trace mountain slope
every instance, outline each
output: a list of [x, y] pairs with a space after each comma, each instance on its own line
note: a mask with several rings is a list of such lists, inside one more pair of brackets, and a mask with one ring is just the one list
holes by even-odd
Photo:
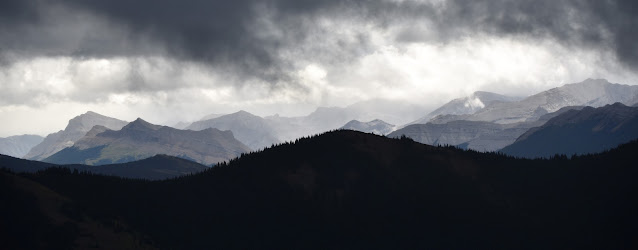
[[526, 98], [517, 102], [497, 103], [487, 106], [473, 114], [459, 118], [459, 119], [475, 121], [486, 121], [504, 124], [536, 120], [541, 116], [547, 113], [555, 112], [561, 108], [569, 106], [586, 106], [599, 107], [617, 102], [620, 102], [627, 105], [632, 105], [632, 100], [638, 93], [638, 86], [633, 86], [609, 83], [606, 79], [588, 79], [579, 83], [567, 84], [561, 87], [551, 89]]
[[197, 131], [209, 128], [215, 128], [221, 130], [228, 130], [232, 131], [235, 138], [245, 144], [252, 149], [256, 150], [264, 148], [280, 142], [276, 135], [276, 132], [265, 119], [251, 114], [245, 111], [240, 111], [235, 113], [221, 116], [214, 118], [195, 122], [185, 128]]
[[[388, 135], [388, 137], [397, 138], [404, 135], [418, 142], [430, 145], [455, 145], [465, 149], [470, 149], [482, 152], [496, 151], [515, 142], [517, 138], [532, 128], [540, 126], [552, 118], [570, 110], [579, 110], [584, 107], [569, 106], [571, 107], [565, 107], [555, 112], [543, 115], [538, 120], [522, 122], [510, 124], [500, 124], [492, 122], [459, 120], [453, 120], [443, 123], [412, 124], [397, 130]], [[436, 118], [440, 122], [442, 115]]]
[[500, 102], [511, 102], [520, 100], [521, 98], [502, 95], [490, 92], [478, 91], [469, 96], [452, 100], [421, 118], [406, 125], [417, 124], [426, 124], [433, 118], [440, 115], [459, 115], [472, 114], [488, 105]]
[[269, 124], [277, 131], [278, 137], [281, 141], [287, 141], [294, 140], [301, 137], [317, 134], [332, 130], [338, 129], [348, 122], [354, 120], [365, 121], [369, 121], [377, 119], [393, 124], [403, 124], [417, 118], [421, 114], [425, 108], [399, 101], [380, 99], [374, 99], [355, 103], [345, 107], [320, 107], [308, 115], [299, 117], [285, 117], [277, 115], [265, 117]]
[[103, 126], [112, 130], [118, 130], [128, 123], [127, 122], [95, 113], [96, 112], [89, 111], [87, 113], [77, 116], [70, 120], [66, 128], [58, 132], [50, 134], [39, 144], [33, 147], [23, 158], [37, 160], [42, 160], [50, 156], [67, 147], [72, 146], [75, 142], [81, 138], [92, 128], [97, 125]]
[[368, 122], [362, 122], [355, 120], [349, 122], [339, 129], [345, 129], [359, 131], [367, 133], [372, 133], [380, 135], [384, 135], [388, 134], [394, 130], [396, 126], [385, 122], [381, 120], [376, 119]]
[[77, 164], [100, 165], [133, 161], [150, 157], [159, 154], [171, 155], [195, 161], [202, 164], [209, 165], [234, 158], [243, 153], [250, 151], [248, 147], [235, 139], [231, 131], [221, 131], [217, 129], [207, 129], [200, 131], [180, 130], [165, 126], [153, 125], [139, 118], [128, 124], [118, 131], [114, 131], [97, 125], [81, 139], [76, 142], [73, 147], [67, 148], [45, 159], [44, 161], [59, 164]]
[[100, 218], [87, 215], [84, 208], [70, 199], [38, 183], [18, 175], [0, 171], [0, 212], [0, 241], [3, 249], [155, 249], [150, 240], [132, 229], [120, 220], [105, 221]]
[[638, 143], [634, 142], [604, 154], [547, 160], [520, 160], [496, 154], [484, 154], [447, 147], [432, 147], [404, 139], [394, 139], [357, 132], [343, 130], [302, 139], [246, 155], [227, 164], [221, 164], [201, 174], [160, 182], [137, 182], [52, 170], [26, 176], [82, 205], [88, 215], [98, 215], [106, 219], [117, 218], [146, 234], [162, 249], [246, 249], [269, 248], [298, 249], [370, 249], [375, 248], [434, 249], [547, 249], [558, 245], [570, 248], [635, 248], [638, 244], [634, 236], [638, 218], [635, 213], [638, 203], [634, 202], [638, 191], [636, 163]]
[[0, 168], [5, 168], [17, 173], [32, 173], [50, 168], [59, 167], [64, 167], [75, 170], [88, 172], [94, 174], [98, 174], [128, 178], [154, 180], [159, 180], [178, 177], [181, 176], [201, 172], [209, 168], [208, 167], [195, 162], [176, 157], [165, 155], [158, 155], [141, 160], [124, 163], [93, 166], [77, 164], [67, 165], [58, 165], [44, 162], [20, 159], [4, 155], [0, 155]]
[[0, 138], [0, 154], [2, 154], [17, 157], [22, 157], [26, 155], [32, 148], [42, 142], [44, 138], [40, 136], [36, 135], [21, 135], [17, 136], [12, 136], [4, 138]]
[[566, 112], [551, 119], [542, 126], [531, 129], [521, 136], [511, 145], [505, 147], [501, 151], [510, 155], [522, 157], [548, 157], [558, 154], [572, 155], [599, 152], [616, 147], [618, 145], [638, 138], [638, 108], [626, 106], [620, 103], [597, 108], [587, 107], [579, 111], [573, 110]]

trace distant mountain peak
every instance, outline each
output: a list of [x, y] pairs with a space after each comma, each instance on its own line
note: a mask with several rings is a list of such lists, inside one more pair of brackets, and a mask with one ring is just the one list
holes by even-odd
[[384, 135], [389, 133], [393, 131], [396, 126], [379, 119], [375, 119], [368, 122], [363, 122], [356, 120], [352, 120], [344, 125], [339, 129], [344, 129], [357, 131]]
[[92, 111], [88, 111], [85, 113], [77, 116], [69, 120], [68, 124], [65, 129], [55, 133], [50, 134], [39, 144], [34, 147], [23, 157], [34, 160], [41, 160], [46, 158], [67, 147], [71, 146], [75, 142], [81, 138], [96, 125], [102, 125], [111, 130], [119, 130], [128, 123], [128, 122], [102, 115]]
[[133, 129], [146, 129], [157, 130], [161, 128], [163, 126], [152, 124], [146, 121], [141, 118], [137, 118], [137, 119], [123, 127], [122, 130]]

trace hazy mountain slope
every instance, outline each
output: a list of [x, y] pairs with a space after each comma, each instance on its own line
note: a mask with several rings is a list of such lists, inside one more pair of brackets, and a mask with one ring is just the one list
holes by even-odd
[[320, 107], [310, 114], [306, 116], [298, 117], [285, 117], [277, 115], [265, 117], [268, 122], [277, 132], [278, 136], [281, 141], [287, 141], [296, 139], [305, 136], [317, 134], [332, 130], [338, 129], [348, 122], [353, 120], [364, 121], [369, 121], [377, 119], [382, 120], [391, 124], [402, 124], [414, 120], [427, 108], [399, 101], [380, 99], [374, 99], [357, 103], [344, 107]]
[[573, 107], [565, 107], [553, 113], [546, 114], [542, 116], [537, 120], [510, 124], [501, 124], [490, 122], [458, 120], [454, 120], [444, 123], [413, 124], [397, 130], [388, 135], [388, 137], [395, 138], [404, 135], [418, 142], [430, 145], [456, 145], [462, 148], [470, 149], [483, 152], [490, 151], [496, 151], [506, 146], [511, 144], [521, 135], [530, 129], [542, 125], [550, 119], [563, 113], [573, 109], [579, 110], [584, 107]]
[[2, 154], [17, 157], [22, 157], [26, 155], [32, 148], [42, 142], [44, 138], [40, 136], [36, 135], [21, 135], [17, 136], [12, 136], [4, 138], [0, 138], [0, 154]]
[[618, 102], [628, 105], [632, 105], [631, 101], [638, 93], [638, 86], [634, 86], [610, 83], [606, 80], [602, 79], [588, 79], [579, 83], [567, 84], [561, 87], [551, 89], [515, 102], [501, 103], [497, 103], [487, 106], [473, 114], [459, 119], [478, 121], [486, 121], [504, 124], [528, 121], [537, 119], [544, 114], [553, 112], [567, 106], [590, 106], [597, 107]]
[[81, 138], [92, 128], [97, 125], [103, 126], [112, 130], [118, 130], [128, 123], [127, 122], [101, 115], [91, 111], [89, 111], [70, 120], [66, 128], [58, 132], [50, 134], [39, 144], [33, 147], [24, 157], [24, 158], [36, 160], [42, 160], [67, 147], [72, 146], [75, 142]]
[[349, 122], [339, 129], [346, 129], [364, 132], [368, 133], [372, 133], [380, 135], [384, 135], [388, 134], [394, 130], [396, 126], [385, 122], [381, 120], [376, 119], [368, 122], [362, 122], [355, 120]]
[[522, 157], [548, 157], [558, 154], [570, 155], [600, 152], [604, 150], [613, 148], [618, 145], [638, 138], [638, 108], [626, 106], [619, 103], [598, 108], [586, 107], [579, 111], [573, 110], [564, 113], [551, 119], [542, 126], [531, 129], [521, 136], [511, 145], [505, 147], [501, 151], [510, 155]]
[[32, 173], [54, 167], [65, 167], [74, 170], [90, 172], [90, 173], [129, 178], [155, 180], [167, 179], [200, 172], [208, 168], [208, 167], [195, 162], [176, 157], [165, 155], [157, 155], [141, 160], [124, 163], [95, 166], [77, 164], [67, 165], [60, 165], [44, 162], [20, 159], [4, 155], [0, 155], [0, 168], [5, 168], [17, 173]]
[[231, 131], [221, 131], [217, 129], [207, 129], [200, 131], [180, 130], [165, 126], [153, 125], [139, 118], [128, 124], [118, 131], [109, 130], [105, 127], [97, 126], [87, 133], [86, 136], [76, 142], [73, 147], [67, 148], [49, 157], [44, 161], [61, 164], [75, 164], [102, 165], [106, 164], [128, 162], [146, 158], [159, 154], [163, 154], [180, 157], [198, 162], [202, 164], [209, 165], [234, 158], [243, 153], [250, 151], [248, 147], [235, 139]]
[[421, 118], [406, 125], [417, 124], [424, 124], [428, 122], [433, 118], [440, 115], [459, 115], [472, 114], [488, 105], [499, 102], [508, 102], [517, 101], [523, 98], [502, 95], [490, 92], [478, 91], [469, 96], [452, 100]]
[[344, 130], [283, 144], [210, 169], [201, 174], [162, 182], [136, 182], [52, 170], [28, 176], [81, 205], [89, 215], [97, 214], [106, 219], [117, 218], [146, 234], [161, 248], [174, 249], [282, 248], [287, 249], [470, 249], [547, 249], [558, 245], [573, 249], [594, 248], [635, 248], [638, 243], [634, 236], [638, 203], [634, 202], [638, 188], [636, 163], [638, 143], [629, 144], [603, 154], [568, 159], [560, 158], [549, 160], [519, 160], [496, 154], [484, 154], [449, 148], [436, 148], [405, 139], [401, 140]]
[[197, 131], [209, 128], [215, 128], [221, 130], [228, 130], [232, 131], [235, 138], [254, 150], [265, 148], [281, 141], [277, 137], [277, 133], [266, 120], [258, 116], [253, 115], [245, 111], [240, 111], [235, 113], [221, 116], [214, 118], [195, 122], [185, 128], [188, 129]]

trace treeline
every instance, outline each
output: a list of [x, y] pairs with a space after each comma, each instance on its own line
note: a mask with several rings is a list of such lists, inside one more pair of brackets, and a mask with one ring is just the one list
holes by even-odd
[[279, 144], [217, 165], [201, 173], [163, 181], [142, 181], [103, 176], [55, 168], [22, 176], [40, 183], [69, 198], [79, 207], [79, 212], [104, 223], [120, 221], [149, 237], [153, 244], [161, 248], [195, 249], [206, 248], [356, 248], [550, 248], [630, 248], [637, 245], [633, 235], [638, 224], [636, 195], [638, 190], [636, 163], [638, 143], [633, 142], [600, 154], [569, 157], [559, 156], [548, 159], [519, 159], [496, 153], [481, 153], [448, 146], [435, 147], [417, 143], [408, 138], [395, 139], [352, 131], [333, 131]]

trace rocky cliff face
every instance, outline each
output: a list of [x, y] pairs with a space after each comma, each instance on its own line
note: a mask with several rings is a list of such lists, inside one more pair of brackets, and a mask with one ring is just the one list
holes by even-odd
[[209, 128], [202, 131], [180, 130], [165, 126], [153, 125], [139, 118], [128, 124], [118, 131], [110, 130], [102, 126], [96, 126], [81, 139], [76, 142], [73, 147], [67, 148], [49, 157], [44, 161], [60, 164], [68, 164], [73, 163], [93, 165], [102, 165], [106, 164], [128, 162], [147, 158], [158, 154], [162, 154], [184, 158], [206, 165], [211, 165], [234, 158], [243, 153], [249, 152], [250, 148], [235, 139], [232, 132]]
[[127, 122], [113, 118], [101, 115], [90, 111], [86, 113], [71, 119], [65, 129], [55, 133], [50, 134], [39, 144], [34, 147], [24, 156], [26, 159], [41, 160], [46, 158], [54, 154], [67, 147], [72, 146], [75, 142], [81, 138], [93, 127], [97, 125], [100, 125], [112, 130], [118, 130], [128, 123]]

